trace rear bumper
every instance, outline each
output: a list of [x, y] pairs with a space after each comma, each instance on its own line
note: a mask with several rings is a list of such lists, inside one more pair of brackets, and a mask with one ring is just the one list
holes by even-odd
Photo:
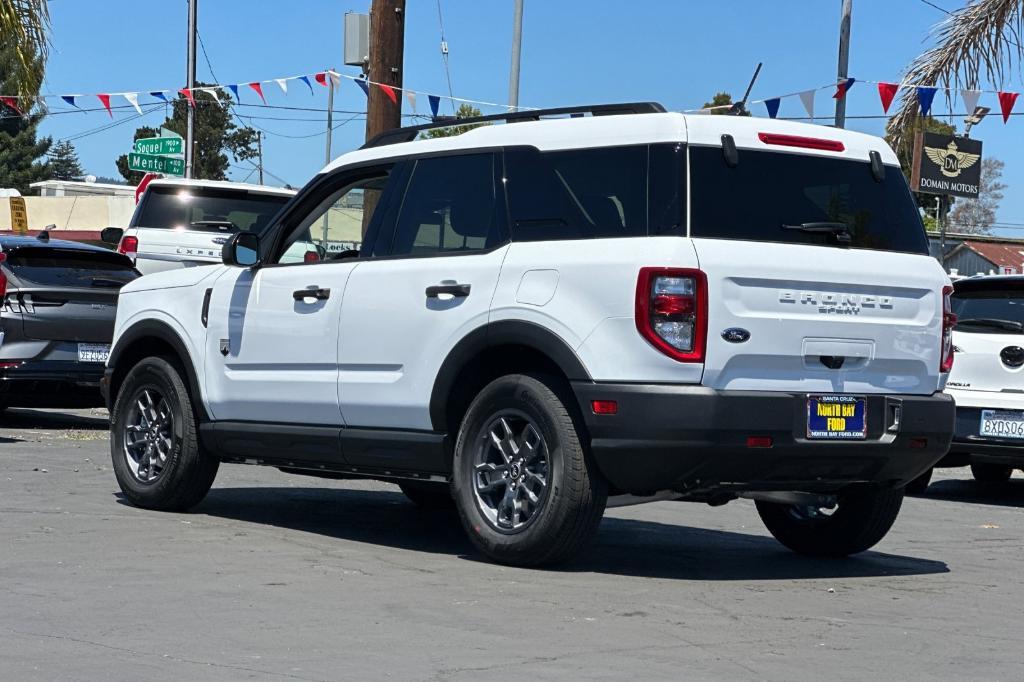
[[1018, 440], [994, 438], [979, 435], [981, 411], [986, 408], [970, 407], [957, 407], [956, 412], [955, 433], [948, 455], [939, 462], [937, 466], [965, 466], [972, 463], [987, 463], [1002, 464], [1016, 468], [1024, 467], [1024, 441]]
[[[591, 449], [600, 469], [616, 490], [636, 494], [672, 489], [700, 498], [722, 493], [759, 490], [835, 491], [849, 485], [866, 483], [894, 487], [906, 484], [945, 455], [952, 437], [955, 408], [950, 396], [940, 393], [929, 396], [868, 395], [867, 400], [868, 429], [865, 441], [823, 441], [806, 439], [807, 394], [768, 392], [722, 391], [696, 386], [578, 383], [572, 384], [591, 437]], [[616, 400], [619, 409], [615, 415], [594, 415], [591, 400]], [[772, 447], [748, 447], [747, 438], [771, 438]]]
[[0, 404], [17, 407], [79, 408], [104, 406], [99, 387], [104, 368], [102, 364], [55, 361], [25, 361], [15, 367], [0, 369]]

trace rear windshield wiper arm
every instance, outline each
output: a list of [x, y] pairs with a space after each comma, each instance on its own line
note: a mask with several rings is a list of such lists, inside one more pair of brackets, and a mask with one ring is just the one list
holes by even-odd
[[190, 223], [191, 226], [198, 227], [215, 227], [224, 231], [236, 231], [238, 228], [231, 221], [221, 220], [203, 220], [201, 221], [195, 221]]
[[962, 326], [967, 326], [984, 327], [1019, 333], [1024, 331], [1024, 324], [1016, 321], [992, 318], [971, 318], [958, 320], [957, 327]]
[[849, 227], [846, 223], [836, 222], [805, 222], [797, 224], [783, 224], [782, 229], [806, 232], [807, 233], [828, 233], [833, 234], [838, 242], [845, 244], [851, 243], [852, 239], [849, 232]]
[[102, 278], [91, 278], [91, 286], [95, 287], [116, 288], [120, 288], [126, 283], [121, 280]]

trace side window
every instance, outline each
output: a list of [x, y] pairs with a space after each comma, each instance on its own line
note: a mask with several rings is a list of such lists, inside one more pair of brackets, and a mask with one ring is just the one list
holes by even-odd
[[452, 253], [480, 250], [498, 246], [507, 239], [503, 205], [495, 183], [495, 168], [498, 158], [493, 152], [419, 159], [415, 163], [398, 218], [390, 251], [392, 256]]
[[359, 178], [333, 191], [310, 212], [288, 236], [277, 260], [278, 264], [317, 263], [348, 250], [358, 250], [380, 203], [381, 196], [391, 174], [391, 168], [385, 168]]

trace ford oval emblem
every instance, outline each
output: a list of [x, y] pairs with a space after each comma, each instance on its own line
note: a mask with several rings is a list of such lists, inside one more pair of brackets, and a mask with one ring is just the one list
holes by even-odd
[[748, 330], [740, 328], [728, 328], [723, 331], [721, 335], [724, 340], [731, 343], [742, 343], [746, 341], [750, 338], [750, 333]]
[[222, 237], [218, 237], [211, 239], [214, 244], [222, 245], [227, 243], [228, 242], [228, 238]]
[[1024, 365], [1024, 348], [1017, 346], [1007, 346], [1000, 353], [1001, 360], [1007, 367], [1014, 368], [1018, 368]]

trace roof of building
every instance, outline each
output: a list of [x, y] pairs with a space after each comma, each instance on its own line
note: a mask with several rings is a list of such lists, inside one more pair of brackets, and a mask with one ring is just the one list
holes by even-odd
[[946, 256], [947, 260], [962, 249], [968, 249], [998, 267], [1008, 266], [1020, 270], [1024, 264], [1024, 244], [1018, 242], [1014, 243], [1001, 242], [1001, 243], [966, 240]]
[[93, 194], [105, 196], [117, 195], [134, 196], [134, 185], [63, 180], [51, 180], [30, 183], [31, 188], [38, 189], [41, 194], [44, 189], [58, 189], [71, 190], [83, 194]]

